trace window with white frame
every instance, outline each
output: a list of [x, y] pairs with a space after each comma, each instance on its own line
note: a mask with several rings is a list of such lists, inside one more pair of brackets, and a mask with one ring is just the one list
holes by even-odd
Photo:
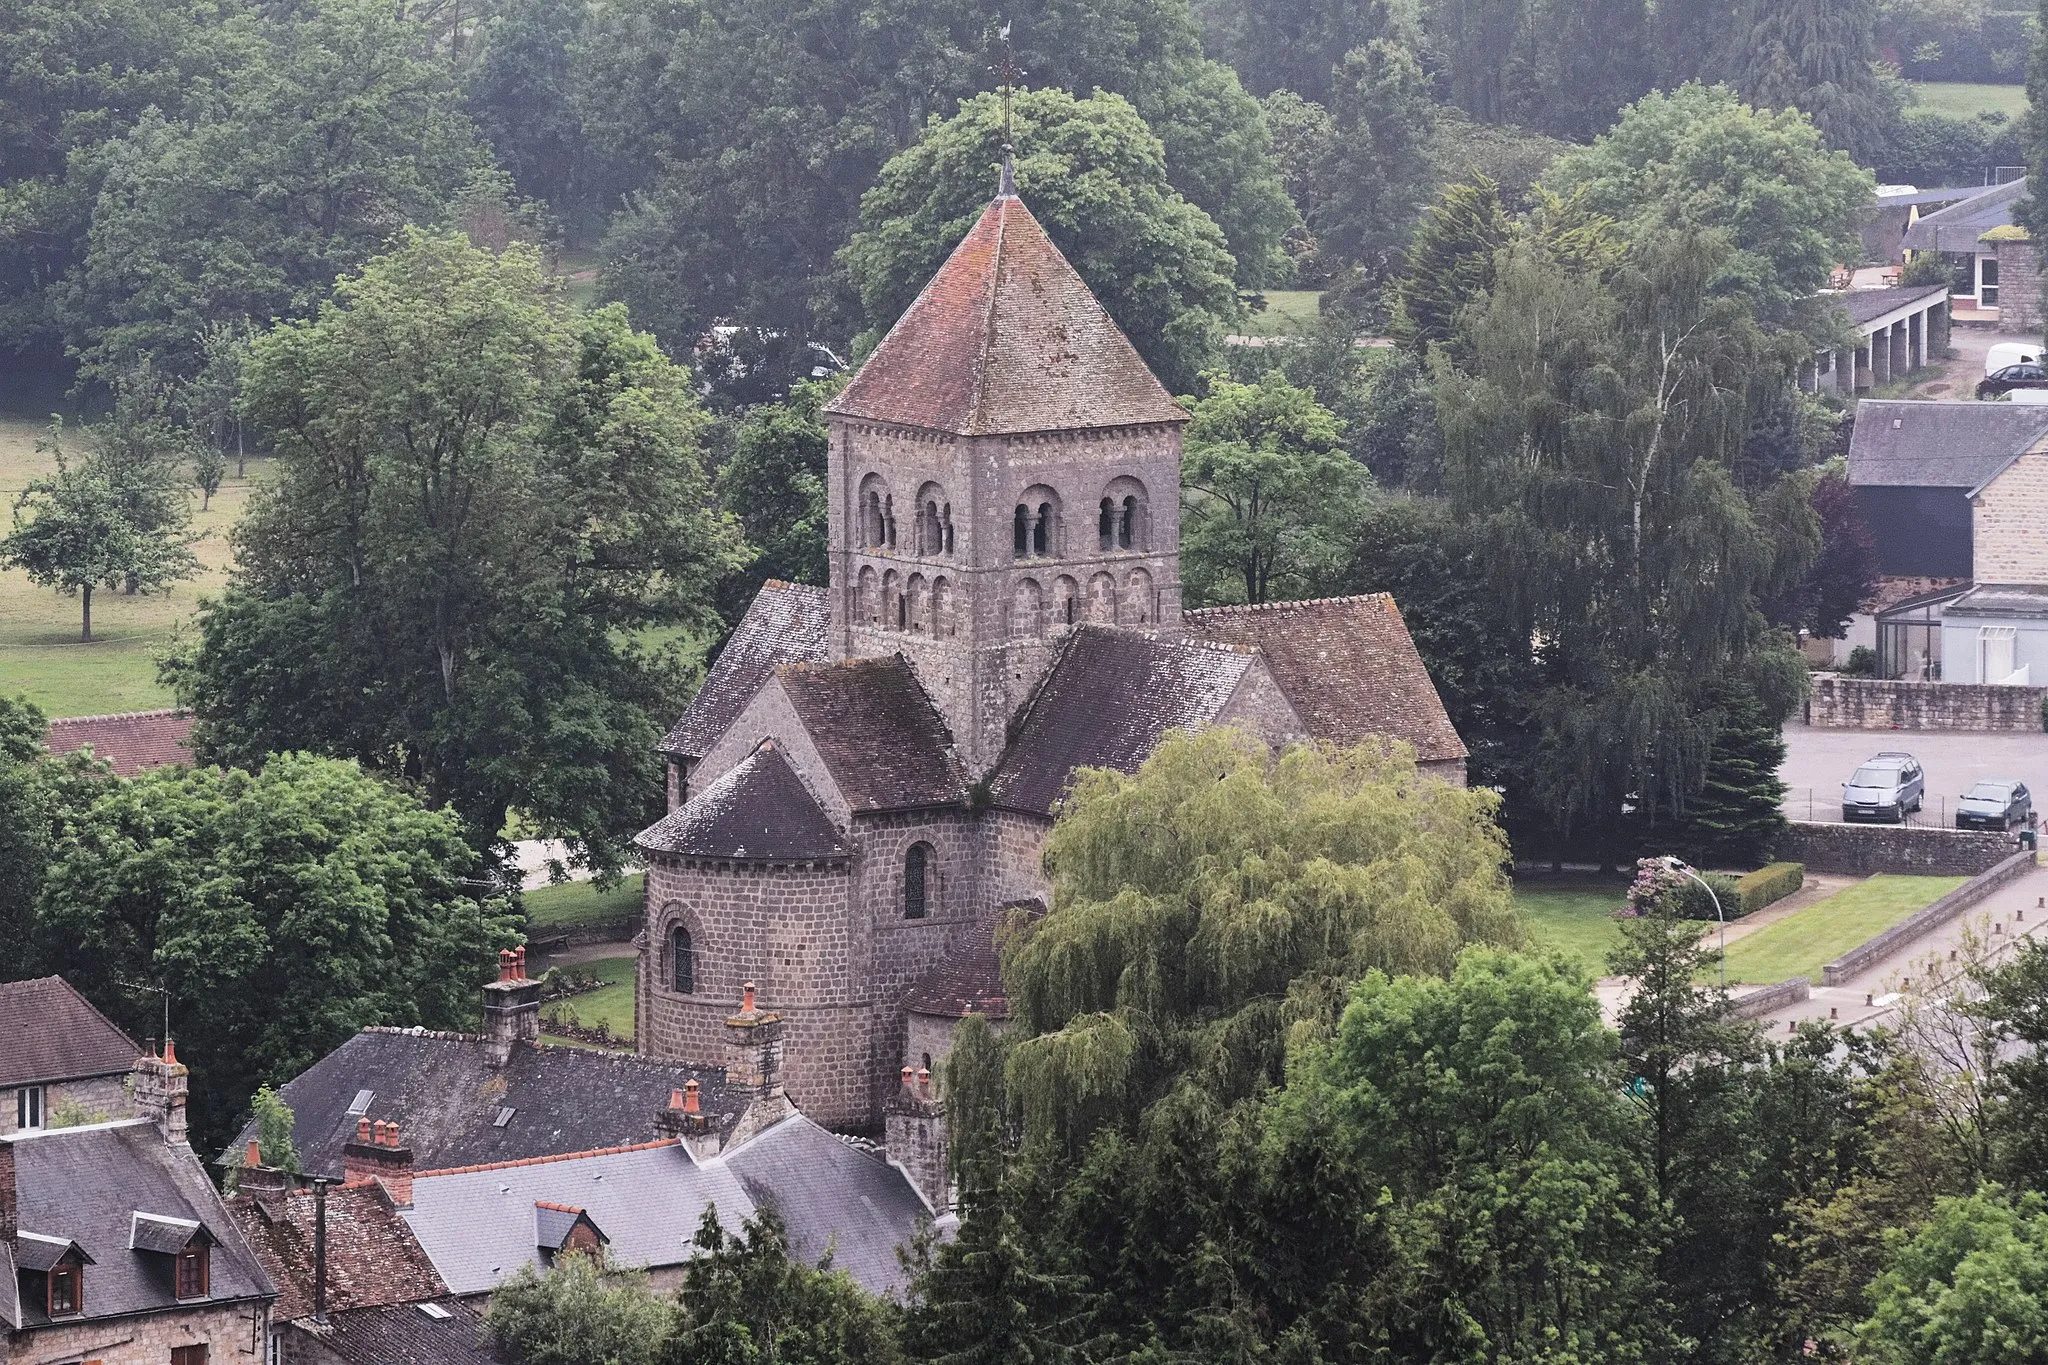
[[46, 1120], [46, 1096], [44, 1088], [39, 1086], [28, 1086], [17, 1090], [17, 1129], [30, 1130], [43, 1128]]

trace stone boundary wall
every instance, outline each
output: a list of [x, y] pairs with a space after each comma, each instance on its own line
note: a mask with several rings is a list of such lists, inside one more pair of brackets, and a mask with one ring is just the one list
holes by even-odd
[[1788, 833], [1780, 838], [1774, 856], [1781, 860], [1802, 862], [1810, 872], [1865, 876], [1881, 874], [1976, 876], [1989, 870], [2011, 855], [2015, 845], [2012, 836], [1995, 832], [1957, 830], [1934, 827], [1791, 821]]
[[2043, 729], [2042, 700], [2048, 688], [2036, 687], [1874, 679], [1823, 673], [1814, 675], [1806, 709], [1807, 724], [1820, 728], [2038, 732]]
[[1823, 968], [1823, 985], [1839, 985], [1933, 929], [1962, 915], [1997, 889], [2036, 869], [2035, 853], [2025, 849], [2010, 856], [1922, 910], [1863, 943]]
[[1728, 1017], [1740, 1020], [1759, 1018], [1787, 1005], [1810, 999], [1811, 980], [1804, 976], [1798, 976], [1751, 992], [1732, 1001], [1728, 1010]]
[[578, 922], [565, 926], [536, 927], [531, 937], [531, 944], [538, 948], [555, 948], [614, 942], [629, 942], [640, 932], [644, 919], [644, 911], [626, 915]]

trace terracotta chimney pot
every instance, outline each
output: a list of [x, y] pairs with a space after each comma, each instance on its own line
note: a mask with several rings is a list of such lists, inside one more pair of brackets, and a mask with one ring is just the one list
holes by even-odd
[[173, 1039], [166, 1037], [163, 1052], [163, 1060], [167, 1063], [175, 1063], [176, 1059]]
[[262, 1165], [259, 1142], [252, 1140], [248, 1144], [245, 1156], [245, 1167], [258, 1167]]
[[373, 1139], [372, 1121], [366, 1117], [359, 1117], [357, 1125], [356, 1140], [359, 1144], [370, 1145]]
[[693, 1115], [699, 1113], [699, 1083], [693, 1079], [687, 1082], [683, 1095], [683, 1108], [686, 1113]]
[[748, 981], [743, 983], [743, 992], [742, 1013], [749, 1013], [755, 1011], [756, 989], [756, 983]]
[[386, 1146], [396, 1148], [401, 1145], [400, 1136], [400, 1124], [396, 1121], [391, 1121], [386, 1128]]
[[914, 1087], [914, 1071], [912, 1067], [906, 1065], [901, 1068], [901, 1080], [902, 1088], [906, 1091], [912, 1091]]
[[671, 1110], [683, 1109], [685, 1104], [683, 1092], [679, 1089], [672, 1088], [667, 1107]]
[[918, 1091], [920, 1095], [929, 1098], [931, 1091], [931, 1073], [928, 1068], [920, 1068], [917, 1074], [918, 1082]]

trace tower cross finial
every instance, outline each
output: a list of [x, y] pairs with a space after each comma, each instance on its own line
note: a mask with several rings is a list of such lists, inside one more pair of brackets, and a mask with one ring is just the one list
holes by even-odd
[[1006, 21], [999, 30], [1002, 47], [1001, 61], [990, 69], [1000, 79], [1003, 117], [1003, 158], [999, 181], [998, 197], [1015, 197], [1013, 160], [1013, 125], [1012, 104], [1015, 85], [1027, 73], [1016, 64], [1010, 42], [1011, 23]]

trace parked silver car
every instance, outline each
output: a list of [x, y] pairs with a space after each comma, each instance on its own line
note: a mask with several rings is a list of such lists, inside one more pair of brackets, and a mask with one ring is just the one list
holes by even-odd
[[1960, 798], [1956, 815], [1956, 827], [2006, 831], [2027, 826], [2032, 818], [2031, 796], [2025, 784], [2016, 780], [1981, 780]]
[[1902, 823], [1906, 814], [1920, 810], [1924, 802], [1924, 774], [1918, 762], [1912, 755], [1901, 752], [1882, 752], [1867, 760], [1844, 785], [1843, 816], [1844, 821], [1870, 820]]

